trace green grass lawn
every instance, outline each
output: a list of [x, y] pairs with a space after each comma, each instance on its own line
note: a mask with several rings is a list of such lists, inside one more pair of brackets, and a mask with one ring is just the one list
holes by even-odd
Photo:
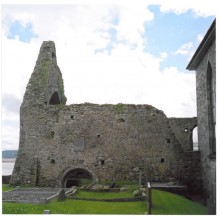
[[68, 199], [63, 202], [54, 201], [49, 203], [45, 205], [41, 204], [37, 204], [7, 203], [3, 203], [3, 208], [2, 213], [5, 214], [42, 214], [44, 210], [51, 210], [51, 214], [143, 214], [146, 210], [146, 202], [119, 202], [115, 203], [111, 202], [100, 202], [88, 201], [74, 200]]
[[13, 188], [15, 187], [5, 184], [3, 184], [2, 187], [2, 191], [5, 192], [11, 190], [15, 189]]
[[207, 208], [200, 204], [195, 202], [193, 202], [179, 195], [163, 191], [156, 190], [152, 190], [152, 199], [153, 203], [152, 214], [161, 214], [166, 215], [170, 214], [181, 215], [204, 215], [208, 214]]
[[[42, 214], [44, 210], [51, 210], [51, 214], [126, 214], [144, 214], [147, 210], [147, 206], [146, 201], [134, 202], [107, 202], [87, 201], [79, 200], [67, 199], [63, 202], [53, 201], [47, 204], [9, 203], [3, 202], [2, 210], [3, 214]], [[152, 214], [169, 215], [207, 215], [207, 208], [197, 203], [191, 201], [181, 196], [177, 195], [167, 192], [156, 190], [152, 190], [153, 203]], [[132, 193], [131, 190], [125, 192], [113, 193], [109, 192], [105, 193], [93, 192], [87, 192], [80, 190], [77, 195], [78, 197], [99, 198], [115, 198], [132, 197]]]

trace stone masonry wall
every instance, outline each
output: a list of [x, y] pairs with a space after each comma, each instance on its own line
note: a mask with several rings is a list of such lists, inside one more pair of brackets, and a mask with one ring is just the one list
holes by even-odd
[[[199, 149], [201, 153], [202, 181], [203, 179], [203, 190], [207, 197], [211, 196], [216, 196], [215, 190], [216, 184], [216, 159], [215, 155], [211, 155], [210, 145], [209, 118], [207, 88], [207, 75], [208, 63], [210, 63], [213, 71], [214, 78], [216, 84], [216, 42], [214, 41], [204, 57], [196, 70], [197, 94], [197, 103], [198, 125], [198, 139]], [[215, 205], [215, 202], [211, 204]]]
[[179, 142], [180, 143], [183, 150], [184, 151], [193, 151], [193, 130], [197, 125], [197, 118], [195, 117], [193, 118], [169, 118], [169, 122], [171, 127]]
[[163, 112], [150, 105], [131, 105], [121, 104], [113, 105], [81, 104], [65, 105], [66, 99], [64, 92], [62, 76], [58, 67], [56, 59], [55, 46], [53, 42], [44, 42], [41, 48], [37, 63], [34, 71], [29, 81], [20, 111], [20, 139], [19, 150], [11, 180], [11, 184], [24, 184], [28, 183], [32, 185], [57, 187], [64, 186], [64, 182], [66, 174], [74, 169], [81, 169], [90, 173], [95, 180], [100, 179], [121, 179], [138, 180], [140, 171], [144, 179], [146, 176], [146, 158], [151, 167], [152, 180], [157, 181], [164, 181], [177, 180], [191, 185], [193, 181], [199, 181], [199, 176], [196, 172], [200, 171], [198, 163], [200, 152], [194, 152], [190, 153], [184, 152], [185, 147], [184, 143], [190, 144], [188, 134], [183, 133], [183, 136], [175, 129], [180, 128], [188, 122], [190, 127], [194, 124], [196, 118], [188, 119], [168, 119]]
[[[145, 177], [146, 159], [150, 160], [152, 176], [152, 180], [157, 181], [168, 181], [173, 178], [176, 180], [185, 181], [180, 173], [184, 171], [189, 172], [190, 178], [194, 178], [190, 170], [195, 172], [193, 165], [188, 160], [191, 158], [183, 152], [179, 143], [169, 125], [169, 121], [166, 117], [163, 112], [149, 105], [106, 105], [80, 104], [60, 107], [56, 106], [44, 106], [44, 110], [39, 113], [40, 109], [35, 108], [36, 113], [33, 127], [32, 122], [28, 123], [30, 117], [26, 115], [27, 120], [26, 124], [28, 127], [25, 132], [28, 137], [28, 144], [25, 149], [20, 149], [19, 152], [23, 152], [23, 156], [19, 153], [21, 169], [19, 174], [23, 176], [21, 180], [26, 183], [30, 182], [42, 186], [59, 186], [64, 176], [67, 169], [81, 168], [90, 171], [96, 178], [103, 179], [127, 179], [138, 180], [140, 170]], [[31, 110], [31, 118], [35, 110]], [[38, 113], [41, 117], [36, 117]], [[103, 166], [100, 161], [104, 161]]]

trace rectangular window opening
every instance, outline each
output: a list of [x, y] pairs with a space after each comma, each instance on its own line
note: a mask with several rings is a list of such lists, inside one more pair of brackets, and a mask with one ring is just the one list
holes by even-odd
[[51, 131], [51, 139], [54, 139], [55, 133], [54, 131]]
[[163, 158], [161, 158], [161, 163], [164, 163], [165, 161], [165, 159]]
[[118, 122], [125, 122], [125, 119], [124, 118], [120, 118], [119, 117]]
[[51, 159], [50, 163], [53, 164], [55, 163], [55, 159]]

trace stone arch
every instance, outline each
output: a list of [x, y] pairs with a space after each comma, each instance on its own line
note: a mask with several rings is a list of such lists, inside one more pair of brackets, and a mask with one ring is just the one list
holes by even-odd
[[59, 95], [57, 91], [55, 91], [52, 95], [49, 102], [50, 105], [56, 105], [60, 104], [60, 99]]
[[72, 187], [73, 186], [77, 186], [88, 185], [92, 183], [97, 180], [96, 179], [95, 176], [88, 170], [84, 168], [80, 167], [76, 167], [78, 168], [71, 168], [65, 171], [61, 180], [61, 187], [68, 188]]

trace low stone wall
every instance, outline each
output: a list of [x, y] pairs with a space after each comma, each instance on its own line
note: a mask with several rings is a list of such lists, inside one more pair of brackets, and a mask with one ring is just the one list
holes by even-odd
[[146, 200], [146, 196], [137, 197], [131, 198], [121, 198], [109, 199], [105, 199], [89, 198], [83, 198], [71, 196], [68, 197], [68, 198], [76, 200], [80, 200], [93, 201], [111, 202], [133, 202], [140, 201], [144, 201]]
[[120, 192], [120, 188], [113, 188], [109, 189], [79, 189], [87, 192]]
[[[118, 198], [110, 199], [88, 198], [75, 197], [74, 194], [75, 196], [76, 191], [79, 191], [76, 189], [75, 188], [75, 192], [69, 193], [71, 194], [67, 196], [67, 198], [75, 200], [80, 200], [93, 201], [110, 202], [129, 202], [144, 201], [146, 200], [146, 196], [141, 196], [126, 198]], [[89, 192], [120, 192], [120, 189], [118, 188], [112, 188], [110, 189], [103, 190], [101, 189], [79, 189], [81, 190]]]

